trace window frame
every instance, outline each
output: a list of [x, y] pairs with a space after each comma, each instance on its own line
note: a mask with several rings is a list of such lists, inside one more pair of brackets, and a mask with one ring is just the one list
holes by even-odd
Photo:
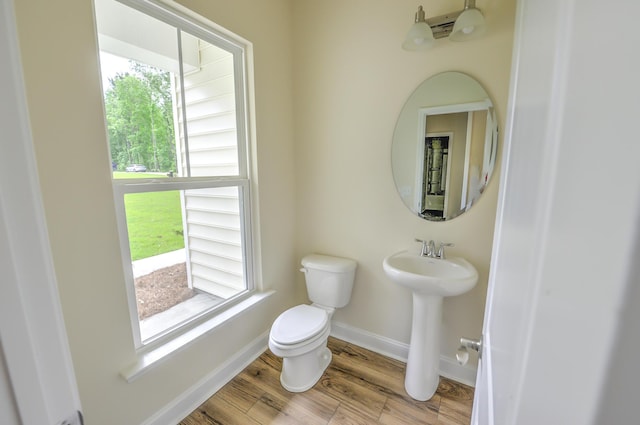
[[[167, 5], [148, 0], [114, 0], [147, 15], [173, 26], [177, 29], [177, 41], [183, 31], [227, 51], [233, 55], [236, 132], [238, 164], [238, 176], [176, 177], [169, 179], [112, 179], [112, 183], [120, 247], [120, 252], [125, 276], [125, 280], [134, 346], [137, 352], [146, 352], [166, 343], [245, 300], [255, 293], [254, 257], [252, 225], [250, 162], [249, 117], [247, 75], [247, 50], [245, 44], [239, 40], [234, 40], [232, 35], [220, 31], [181, 13]], [[126, 194], [174, 190], [204, 189], [218, 187], [237, 187], [239, 192], [239, 208], [245, 290], [212, 308], [198, 314], [186, 321], [167, 329], [143, 342], [141, 336], [134, 282], [124, 200]], [[184, 102], [184, 86], [181, 82], [181, 88], [178, 101]], [[188, 134], [185, 120], [183, 129], [188, 150]], [[183, 75], [182, 68], [179, 77], [182, 81]]]

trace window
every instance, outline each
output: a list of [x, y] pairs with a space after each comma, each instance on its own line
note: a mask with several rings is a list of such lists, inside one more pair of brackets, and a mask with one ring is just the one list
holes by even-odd
[[162, 340], [201, 318], [208, 317], [247, 297], [253, 291], [251, 246], [249, 181], [245, 103], [244, 52], [242, 45], [210, 29], [150, 2], [131, 0], [126, 5], [114, 0], [95, 0], [96, 12], [113, 183], [125, 274], [136, 347]]

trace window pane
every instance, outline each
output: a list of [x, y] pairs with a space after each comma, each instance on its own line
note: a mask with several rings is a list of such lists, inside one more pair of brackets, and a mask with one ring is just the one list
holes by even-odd
[[191, 34], [115, 1], [101, 1], [96, 3], [103, 81], [113, 171], [138, 170], [135, 166], [144, 166], [147, 171], [176, 174], [185, 177], [220, 176], [239, 176], [236, 113], [236, 86], [233, 53]]
[[124, 194], [124, 203], [134, 282], [138, 318], [140, 322], [141, 342], [146, 342], [207, 311], [246, 290], [240, 214], [239, 190], [236, 186], [179, 191], [161, 191]]

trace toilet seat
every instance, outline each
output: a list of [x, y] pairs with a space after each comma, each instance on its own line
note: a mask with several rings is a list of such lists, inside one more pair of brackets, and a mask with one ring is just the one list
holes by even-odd
[[294, 307], [284, 312], [275, 320], [270, 333], [271, 340], [281, 346], [290, 346], [298, 344], [302, 342], [313, 340], [317, 335], [321, 334], [326, 330], [329, 323], [328, 315], [326, 310], [309, 305], [303, 304]]

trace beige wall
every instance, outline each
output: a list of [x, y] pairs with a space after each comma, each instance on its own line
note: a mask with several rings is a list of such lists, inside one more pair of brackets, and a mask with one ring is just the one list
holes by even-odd
[[[485, 37], [463, 44], [440, 39], [432, 50], [423, 52], [407, 52], [399, 48], [419, 3], [408, 0], [295, 0], [294, 5], [295, 120], [297, 191], [297, 255], [314, 251], [353, 257], [359, 264], [351, 305], [335, 313], [334, 320], [401, 342], [409, 342], [411, 311], [411, 293], [393, 285], [383, 274], [382, 261], [386, 255], [413, 246], [414, 237], [454, 242], [449, 254], [466, 257], [479, 271], [480, 279], [477, 288], [462, 296], [444, 302], [442, 354], [454, 357], [459, 336], [480, 337], [491, 252], [499, 176], [495, 176], [480, 200], [470, 212], [448, 222], [427, 222], [413, 215], [404, 205], [396, 191], [390, 167], [391, 142], [396, 120], [406, 99], [424, 79], [441, 72], [451, 70], [463, 72], [477, 79], [495, 102], [500, 126], [504, 128], [510, 70], [515, 4], [513, 0], [477, 1], [485, 15], [489, 29]], [[425, 5], [429, 17], [451, 11], [452, 2], [461, 8], [464, 3], [439, 0]]]
[[[255, 83], [255, 166], [260, 174], [254, 190], [263, 286], [278, 290], [276, 298], [210, 334], [129, 385], [118, 374], [135, 359], [120, 261], [98, 74], [98, 60], [91, 4], [90, 0], [16, 1], [17, 22], [37, 161], [57, 278], [85, 416], [90, 425], [141, 423], [270, 327], [273, 317], [287, 307], [306, 299], [297, 263], [304, 254], [314, 251], [356, 258], [359, 267], [351, 305], [336, 313], [335, 320], [391, 339], [408, 342], [411, 308], [410, 293], [392, 285], [382, 273], [382, 257], [411, 245], [414, 237], [438, 239], [456, 243], [450, 253], [468, 258], [480, 271], [480, 285], [469, 294], [444, 302], [444, 353], [452, 356], [459, 335], [478, 336], [481, 329], [499, 178], [491, 183], [479, 203], [470, 212], [448, 223], [429, 223], [412, 215], [397, 196], [390, 169], [390, 146], [395, 120], [407, 96], [427, 77], [446, 70], [457, 70], [475, 77], [493, 97], [502, 127], [506, 108], [515, 1], [511, 0], [479, 0], [489, 24], [489, 34], [477, 41], [459, 44], [441, 41], [429, 52], [410, 53], [400, 50], [400, 43], [413, 19], [417, 4], [407, 0], [233, 0], [180, 0], [182, 4], [253, 42]], [[426, 7], [429, 15], [448, 12], [450, 1], [433, 1]]]
[[141, 423], [212, 371], [265, 331], [276, 315], [293, 302], [291, 295], [295, 280], [294, 231], [295, 216], [292, 105], [291, 16], [289, 0], [252, 1], [234, 0], [232, 9], [227, 1], [188, 2], [195, 8], [206, 7], [202, 11], [221, 25], [255, 43], [255, 72], [257, 153], [255, 157], [261, 178], [254, 189], [259, 189], [260, 232], [263, 285], [278, 290], [276, 297], [236, 320], [207, 335], [131, 384], [126, 383], [118, 374], [135, 360], [118, 244], [98, 70], [98, 58], [91, 0], [63, 0], [54, 2], [35, 0], [15, 2], [20, 46], [26, 83], [28, 103], [43, 198], [58, 284], [86, 422], [91, 425], [136, 424]]

